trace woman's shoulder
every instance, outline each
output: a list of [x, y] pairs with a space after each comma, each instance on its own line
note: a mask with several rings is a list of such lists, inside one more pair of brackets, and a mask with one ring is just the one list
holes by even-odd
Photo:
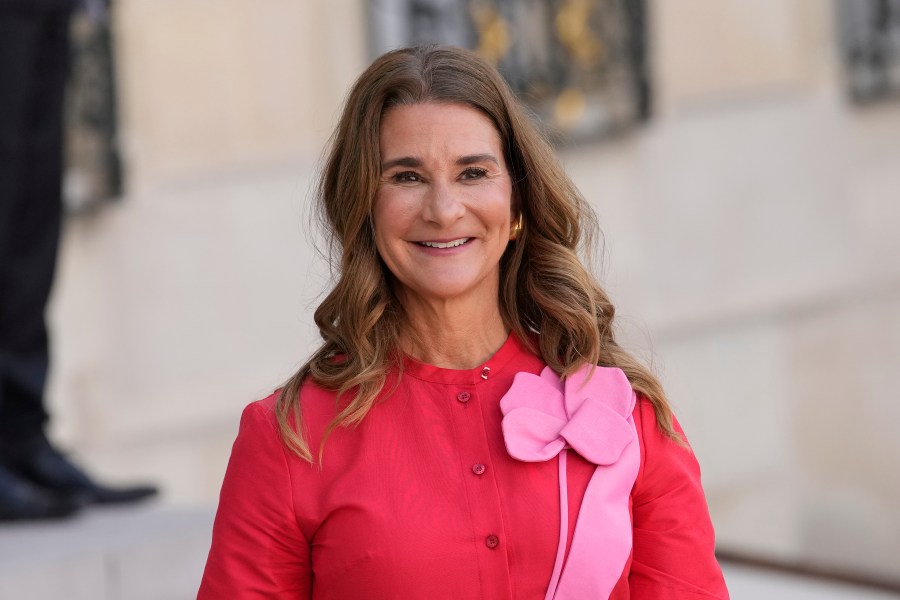
[[633, 413], [633, 417], [640, 447], [640, 467], [634, 490], [637, 501], [642, 497], [652, 497], [657, 493], [660, 486], [664, 487], [678, 480], [699, 480], [700, 475], [699, 466], [681, 426], [676, 417], [672, 415], [673, 430], [681, 439], [683, 443], [676, 442], [659, 427], [654, 405], [650, 400], [639, 395]]
[[634, 409], [632, 414], [639, 438], [642, 443], [648, 443], [658, 445], [679, 447], [690, 453], [690, 448], [681, 425], [674, 413], [671, 413], [672, 429], [683, 443], [679, 443], [674, 440], [659, 426], [656, 408], [652, 401], [638, 393]]
[[280, 394], [280, 389], [277, 389], [264, 398], [253, 401], [246, 405], [244, 409], [244, 414], [258, 412], [262, 414], [270, 414], [274, 415], [275, 408]]
[[[338, 395], [336, 391], [327, 389], [318, 384], [310, 377], [306, 377], [300, 387], [298, 400], [301, 404], [301, 408], [304, 409], [309, 405], [321, 404], [323, 401], [327, 404], [333, 404]], [[277, 405], [281, 396], [283, 388], [279, 387], [267, 396], [249, 403], [244, 410], [256, 411], [257, 410], [274, 414]]]
[[[298, 393], [298, 400], [303, 420], [304, 426], [308, 433], [319, 433], [334, 419], [338, 411], [338, 396], [337, 391], [326, 389], [308, 377], [304, 381]], [[267, 396], [249, 403], [244, 407], [241, 418], [241, 430], [258, 430], [262, 428], [274, 430], [280, 437], [280, 428], [277, 414], [283, 388], [278, 388]]]

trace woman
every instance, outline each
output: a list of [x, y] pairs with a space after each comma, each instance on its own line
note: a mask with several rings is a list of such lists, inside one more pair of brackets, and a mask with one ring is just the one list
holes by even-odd
[[673, 599], [728, 597], [713, 551], [713, 533], [699, 480], [699, 470], [655, 378], [617, 345], [612, 334], [614, 307], [577, 257], [576, 249], [595, 229], [592, 213], [495, 70], [471, 52], [453, 48], [420, 47], [393, 51], [377, 59], [354, 84], [334, 137], [319, 189], [320, 204], [340, 258], [338, 282], [314, 314], [324, 343], [282, 390], [246, 408], [223, 487], [200, 598], [489, 598], [620, 598]]

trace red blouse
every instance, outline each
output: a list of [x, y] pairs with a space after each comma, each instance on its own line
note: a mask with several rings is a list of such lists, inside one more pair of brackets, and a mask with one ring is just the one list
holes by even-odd
[[[263, 598], [344, 599], [544, 599], [559, 543], [560, 516], [557, 460], [525, 464], [510, 457], [503, 442], [499, 402], [518, 372], [540, 373], [545, 364], [512, 336], [486, 364], [470, 370], [447, 370], [407, 360], [402, 377], [389, 379], [384, 396], [356, 429], [337, 428], [326, 441], [322, 469], [296, 458], [281, 442], [274, 417], [274, 394], [245, 408], [223, 485], [211, 547], [198, 598], [239, 600]], [[633, 532], [633, 550], [611, 599], [681, 600], [729, 598], [714, 554], [714, 536], [694, 455], [659, 433], [650, 403], [642, 400], [632, 413], [640, 442], [640, 468], [630, 498]], [[300, 393], [310, 447], [316, 452], [326, 426], [336, 414], [335, 394], [308, 382]], [[569, 450], [567, 464], [570, 541], [585, 489], [596, 467]]]

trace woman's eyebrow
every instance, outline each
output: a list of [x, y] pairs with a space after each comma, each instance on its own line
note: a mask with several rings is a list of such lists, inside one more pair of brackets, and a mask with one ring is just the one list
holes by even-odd
[[381, 166], [382, 171], [385, 171], [393, 167], [398, 166], [417, 168], [421, 167], [423, 164], [421, 160], [412, 156], [406, 156], [383, 162]]
[[491, 154], [476, 154], [472, 155], [460, 156], [456, 161], [456, 165], [469, 165], [487, 161], [495, 163], [499, 168], [500, 164], [497, 158]]
[[[381, 166], [382, 172], [397, 166], [415, 168], [419, 168], [423, 166], [423, 161], [417, 157], [411, 156], [406, 156], [384, 161]], [[456, 164], [462, 166], [480, 163], [481, 162], [492, 162], [498, 166], [500, 166], [499, 160], [492, 154], [481, 154], [465, 155], [456, 159]]]

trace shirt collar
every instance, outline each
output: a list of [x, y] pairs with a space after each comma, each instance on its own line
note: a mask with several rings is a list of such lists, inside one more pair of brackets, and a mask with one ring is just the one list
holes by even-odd
[[410, 356], [403, 356], [402, 373], [424, 381], [442, 384], [462, 384], [475, 385], [489, 381], [510, 364], [517, 357], [529, 353], [516, 334], [511, 332], [504, 343], [493, 356], [483, 363], [471, 369], [448, 369], [420, 362]]

